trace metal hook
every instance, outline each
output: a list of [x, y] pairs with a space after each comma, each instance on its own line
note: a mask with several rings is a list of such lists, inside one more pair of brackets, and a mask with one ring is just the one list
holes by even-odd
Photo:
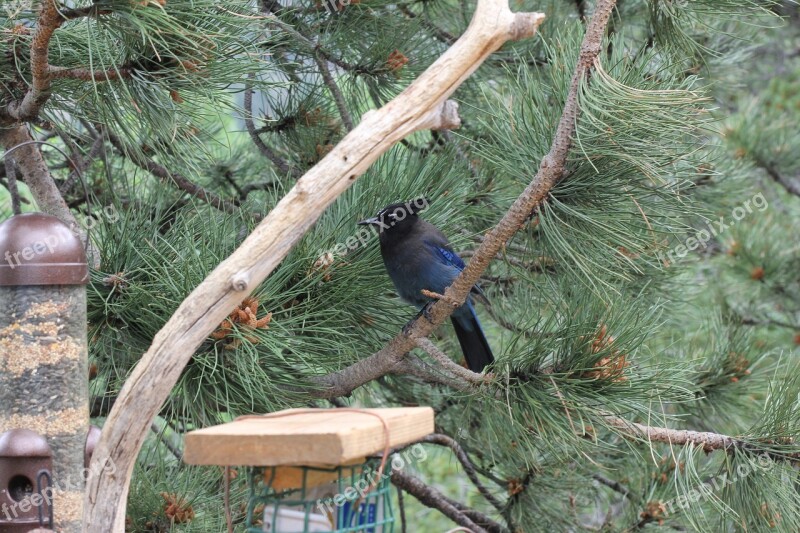
[[[37, 486], [37, 493], [41, 498], [41, 503], [37, 508], [38, 514], [39, 525], [44, 527], [45, 525], [49, 528], [52, 528], [54, 521], [54, 517], [52, 500], [48, 501], [43, 495], [42, 480], [44, 477], [47, 481], [47, 487], [52, 488], [52, 478], [48, 470], [42, 470], [38, 473], [36, 482]], [[48, 523], [44, 524], [43, 507], [46, 503], [48, 510]]]

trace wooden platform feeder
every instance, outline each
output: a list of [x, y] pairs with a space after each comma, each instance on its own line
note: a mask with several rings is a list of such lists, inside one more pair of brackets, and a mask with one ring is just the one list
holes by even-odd
[[248, 532], [293, 533], [299, 532], [334, 533], [356, 532], [371, 533], [390, 533], [394, 531], [394, 517], [389, 493], [391, 468], [398, 468], [419, 458], [418, 454], [407, 453], [388, 458], [383, 472], [379, 472], [380, 456], [387, 444], [393, 448], [414, 442], [434, 431], [433, 409], [427, 407], [352, 410], [344, 409], [300, 409], [283, 411], [263, 416], [244, 417], [229, 423], [190, 432], [186, 435], [184, 461], [192, 465], [247, 466], [250, 495], [246, 519]]

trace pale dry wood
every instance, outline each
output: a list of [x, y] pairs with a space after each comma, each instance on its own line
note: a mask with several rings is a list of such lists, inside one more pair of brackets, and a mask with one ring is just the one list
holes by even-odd
[[403, 92], [379, 110], [365, 114], [360, 124], [314, 167], [306, 173], [233, 254], [216, 268], [185, 300], [158, 334], [127, 380], [104, 426], [102, 435], [94, 454], [93, 464], [106, 460], [117, 466], [114, 473], [104, 471], [88, 479], [84, 530], [123, 532], [128, 489], [134, 465], [152, 420], [167, 397], [195, 350], [230, 312], [272, 272], [330, 204], [350, 186], [379, 156], [404, 137], [418, 130], [454, 128], [458, 125], [455, 107], [446, 101], [459, 85], [492, 53], [507, 41], [531, 37], [545, 17], [540, 13], [511, 13], [507, 0], [479, 0], [470, 26], [458, 41]]
[[[379, 453], [385, 448], [387, 435], [384, 426], [377, 417], [357, 412], [332, 409], [307, 410], [303, 409], [274, 413], [275, 418], [248, 418], [190, 432], [185, 437], [184, 462], [195, 465], [247, 466], [318, 465], [333, 466], [346, 464], [356, 459]], [[418, 440], [434, 432], [434, 413], [430, 407], [363, 409], [381, 417], [388, 425], [389, 447], [401, 446]]]

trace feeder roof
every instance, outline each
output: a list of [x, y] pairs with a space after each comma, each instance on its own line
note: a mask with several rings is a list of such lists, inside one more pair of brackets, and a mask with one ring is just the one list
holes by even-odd
[[386, 444], [387, 432], [382, 419], [388, 428], [389, 446], [394, 447], [410, 443], [434, 432], [434, 413], [430, 407], [351, 410], [343, 409], [290, 409], [262, 417], [256, 416], [190, 432], [185, 437], [184, 461], [189, 464], [231, 466], [239, 465], [258, 466], [289, 466], [316, 465], [337, 466], [350, 463], [354, 460], [382, 452]]
[[51, 457], [52, 453], [51, 449], [47, 442], [46, 438], [31, 430], [19, 428], [7, 431], [0, 436], [0, 457]]
[[55, 217], [41, 213], [27, 213], [10, 217], [0, 225], [0, 286], [59, 285], [83, 285], [88, 283], [88, 267], [84, 247], [79, 238], [72, 232], [68, 226]]

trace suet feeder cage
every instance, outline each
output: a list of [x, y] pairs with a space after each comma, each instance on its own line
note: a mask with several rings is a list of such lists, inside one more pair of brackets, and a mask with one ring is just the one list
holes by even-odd
[[394, 516], [390, 490], [390, 474], [396, 460], [381, 456], [385, 450], [414, 442], [434, 432], [434, 412], [428, 407], [363, 409], [292, 409], [263, 416], [243, 417], [232, 422], [191, 432], [186, 435], [184, 461], [193, 465], [247, 466], [249, 495], [246, 522], [247, 532], [292, 533], [304, 532], [325, 533], [390, 533], [394, 531]]

